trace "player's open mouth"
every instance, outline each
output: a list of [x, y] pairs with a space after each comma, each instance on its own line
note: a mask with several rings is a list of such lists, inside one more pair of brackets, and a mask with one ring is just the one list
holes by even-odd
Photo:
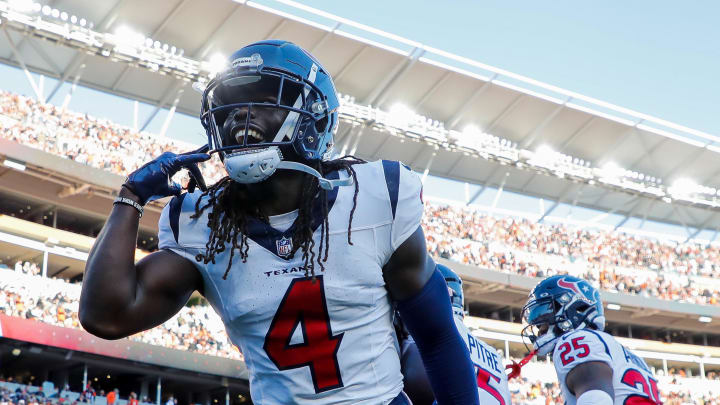
[[[258, 129], [251, 127], [247, 129], [247, 133], [248, 137], [247, 141], [247, 145], [260, 143], [264, 142], [264, 137], [262, 132]], [[246, 132], [244, 127], [238, 127], [233, 129], [232, 134], [236, 141], [237, 141], [238, 145], [242, 145], [244, 143], [243, 140]]]

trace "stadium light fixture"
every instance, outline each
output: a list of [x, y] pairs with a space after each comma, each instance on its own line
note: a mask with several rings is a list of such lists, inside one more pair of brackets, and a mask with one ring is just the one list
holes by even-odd
[[10, 168], [21, 171], [24, 171], [26, 168], [25, 164], [22, 162], [17, 161], [10, 159], [6, 159], [3, 161], [3, 165]]
[[395, 103], [391, 108], [389, 112], [390, 113], [389, 122], [390, 125], [395, 126], [399, 128], [405, 128], [413, 121], [416, 116], [415, 112], [405, 105], [400, 103]]
[[695, 182], [686, 178], [682, 178], [677, 180], [668, 188], [668, 192], [672, 195], [683, 195], [685, 196], [694, 193], [698, 191], [699, 187]]
[[606, 176], [610, 178], [619, 178], [625, 175], [625, 170], [618, 165], [614, 162], [608, 162], [601, 168], [601, 172]]
[[208, 64], [208, 70], [211, 76], [214, 76], [225, 68], [227, 63], [227, 58], [223, 55], [219, 53], [216, 53], [209, 59]]
[[710, 323], [712, 320], [712, 318], [707, 316], [700, 316], [698, 319], [699, 322], [706, 323]]
[[115, 32], [115, 36], [119, 42], [137, 47], [141, 47], [145, 39], [143, 35], [135, 31], [131, 28], [124, 25], [119, 27]]
[[618, 304], [612, 303], [608, 303], [607, 305], [607, 309], [612, 310], [620, 310], [621, 308], [622, 307]]

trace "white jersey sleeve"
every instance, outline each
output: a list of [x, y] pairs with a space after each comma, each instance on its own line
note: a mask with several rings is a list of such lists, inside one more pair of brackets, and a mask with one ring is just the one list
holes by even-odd
[[602, 335], [596, 331], [585, 329], [581, 329], [566, 334], [559, 338], [555, 347], [553, 354], [553, 360], [559, 382], [565, 391], [567, 389], [566, 384], [567, 375], [578, 365], [590, 362], [603, 362], [613, 369], [613, 361], [611, 351], [607, 343]]
[[175, 197], [163, 208], [158, 224], [158, 248], [170, 250], [194, 262], [197, 254], [203, 252], [209, 235], [209, 230], [206, 225], [207, 221], [207, 211], [198, 219], [190, 218], [195, 210], [195, 201], [199, 195], [199, 191], [192, 194], [185, 193]]
[[393, 251], [399, 247], [409, 236], [417, 230], [421, 223], [423, 212], [422, 189], [422, 183], [418, 175], [408, 167], [401, 163], [396, 161], [384, 161], [382, 162], [393, 218], [391, 237], [391, 246]]

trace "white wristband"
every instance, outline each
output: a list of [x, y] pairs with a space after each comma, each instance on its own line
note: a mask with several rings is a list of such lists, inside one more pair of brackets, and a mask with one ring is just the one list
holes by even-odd
[[577, 398], [576, 405], [613, 405], [614, 401], [612, 397], [606, 392], [601, 390], [591, 390], [585, 392]]

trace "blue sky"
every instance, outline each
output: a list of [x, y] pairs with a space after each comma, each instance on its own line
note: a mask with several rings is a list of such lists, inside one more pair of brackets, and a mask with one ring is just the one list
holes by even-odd
[[593, 97], [714, 134], [720, 134], [720, 22], [720, 1], [652, 1], [644, 0], [600, 2], [557, 0], [547, 1], [453, 0], [443, 1], [411, 0], [379, 1], [301, 0], [304, 4], [426, 44]]

